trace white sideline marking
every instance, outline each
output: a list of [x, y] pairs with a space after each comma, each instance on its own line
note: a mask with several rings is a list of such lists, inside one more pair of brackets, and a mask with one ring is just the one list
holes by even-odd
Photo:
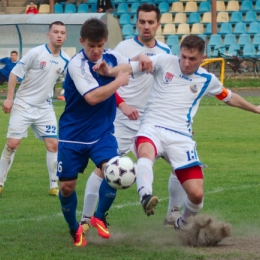
[[[40, 221], [51, 218], [55, 217], [56, 218], [63, 216], [63, 215], [60, 211], [59, 213], [44, 215], [42, 215], [38, 217], [28, 218], [16, 219], [12, 220], [8, 219], [2, 219], [1, 218], [0, 223], [7, 223], [14, 222], [16, 223], [26, 221]], [[253, 187], [257, 187], [260, 186], [260, 184], [256, 184], [254, 185], [245, 185], [237, 187], [233, 187], [228, 189], [221, 188], [217, 188], [211, 191], [204, 192], [204, 194], [214, 194], [226, 191], [226, 190], [231, 191], [229, 190], [234, 190], [249, 189]], [[121, 208], [132, 206], [139, 206], [140, 204], [140, 202], [130, 202], [128, 203], [116, 205], [113, 205], [112, 208], [120, 209]], [[160, 198], [159, 201], [163, 201], [168, 200], [168, 197], [164, 197], [166, 198]], [[77, 214], [81, 214], [83, 212], [77, 210]]]

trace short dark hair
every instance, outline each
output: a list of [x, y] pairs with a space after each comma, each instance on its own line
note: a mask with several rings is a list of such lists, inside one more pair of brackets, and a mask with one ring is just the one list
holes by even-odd
[[62, 22], [60, 21], [54, 21], [56, 22], [52, 22], [49, 26], [49, 31], [51, 29], [53, 25], [60, 25], [64, 26], [66, 25]]
[[86, 20], [82, 26], [80, 32], [80, 37], [84, 40], [88, 39], [90, 42], [94, 42], [96, 43], [108, 38], [108, 30], [106, 24], [99, 19], [97, 18], [91, 18], [87, 20]]
[[18, 52], [14, 50], [10, 53], [13, 54], [14, 53], [18, 55]]
[[190, 34], [192, 35], [187, 35], [182, 41], [180, 45], [180, 49], [185, 48], [189, 49], [189, 50], [193, 49], [197, 49], [200, 53], [204, 53], [205, 49], [205, 41], [200, 37], [196, 35], [194, 35]]
[[146, 12], [150, 12], [154, 11], [156, 13], [156, 17], [158, 22], [160, 21], [160, 14], [161, 16], [159, 8], [155, 5], [146, 3], [142, 3], [144, 4], [141, 4], [138, 8], [136, 12], [137, 16], [137, 21], [138, 19], [140, 10], [141, 11]]

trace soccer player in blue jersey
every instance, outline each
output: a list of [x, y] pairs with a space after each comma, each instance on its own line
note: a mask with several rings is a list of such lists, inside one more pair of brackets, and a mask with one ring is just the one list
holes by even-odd
[[0, 63], [5, 64], [5, 66], [1, 69], [0, 70], [0, 84], [1, 84], [8, 81], [9, 76], [11, 71], [17, 63], [18, 61], [18, 55], [17, 51], [12, 51], [10, 57], [7, 57], [0, 59]]
[[[66, 106], [59, 122], [59, 129], [58, 162], [57, 172], [60, 182], [60, 191], [59, 196], [63, 214], [66, 221], [69, 227], [71, 236], [73, 237], [75, 246], [86, 246], [87, 242], [83, 235], [83, 227], [78, 223], [76, 218], [77, 198], [75, 189], [78, 173], [82, 173], [87, 166], [90, 158], [103, 173], [106, 162], [119, 154], [116, 140], [113, 135], [114, 129], [113, 123], [116, 113], [116, 101], [115, 92], [121, 86], [127, 85], [129, 80], [129, 73], [119, 73], [116, 78], [105, 77], [100, 75], [93, 71], [92, 67], [98, 62], [105, 60], [108, 65], [113, 67], [119, 64], [129, 64], [129, 59], [114, 51], [109, 51], [104, 49], [108, 38], [108, 33], [107, 26], [100, 20], [96, 18], [90, 18], [82, 26], [80, 33], [80, 39], [83, 49], [72, 58], [69, 64], [64, 84], [66, 102]], [[101, 184], [99, 196], [100, 200], [96, 211], [94, 215], [91, 219], [91, 225], [97, 229], [99, 235], [106, 239], [110, 237], [106, 224], [105, 215], [114, 201], [116, 194], [116, 190], [109, 185], [104, 179]]]

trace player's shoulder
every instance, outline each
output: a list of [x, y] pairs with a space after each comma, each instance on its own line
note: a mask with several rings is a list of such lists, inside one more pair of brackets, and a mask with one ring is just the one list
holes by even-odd
[[157, 48], [162, 52], [168, 53], [168, 55], [171, 51], [170, 47], [166, 44], [158, 40], [156, 40], [156, 45], [155, 47]]
[[60, 56], [64, 59], [68, 61], [70, 60], [70, 58], [67, 54], [66, 52], [61, 49], [61, 55]]
[[83, 58], [84, 59], [85, 59], [84, 54], [83, 56], [82, 51], [81, 51], [77, 53], [70, 59], [69, 63], [69, 67], [78, 66], [80, 66]]

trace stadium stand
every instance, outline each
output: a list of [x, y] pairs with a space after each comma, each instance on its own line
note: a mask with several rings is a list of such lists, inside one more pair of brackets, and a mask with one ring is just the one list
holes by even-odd
[[218, 32], [218, 34], [223, 35], [229, 34], [232, 33], [232, 24], [227, 22], [228, 23], [222, 23]]
[[238, 54], [237, 51], [241, 49], [239, 44], [231, 44], [228, 48], [228, 49], [227, 53], [231, 55], [237, 55]]
[[178, 24], [182, 23], [186, 23], [187, 19], [187, 17], [186, 13], [179, 12], [175, 14], [174, 18], [173, 23]]
[[240, 22], [243, 20], [243, 16], [242, 12], [238, 11], [234, 12], [232, 12], [230, 18], [229, 22], [233, 24]]
[[249, 22], [249, 27], [247, 33], [250, 34], [255, 34], [260, 33], [260, 22], [251, 22], [250, 24]]
[[87, 4], [79, 4], [77, 12], [80, 13], [88, 13], [89, 8]]
[[191, 34], [203, 34], [204, 32], [204, 28], [203, 24], [199, 23], [195, 23], [193, 24], [192, 25], [191, 30]]
[[166, 44], [169, 46], [178, 45], [179, 43], [179, 37], [176, 35], [170, 35], [167, 37]]
[[227, 4], [226, 11], [231, 12], [235, 11], [239, 11], [240, 10], [240, 6], [238, 1], [236, 1], [230, 0], [232, 1], [228, 1]]
[[242, 1], [240, 8], [241, 13], [242, 12], [245, 12], [253, 10], [253, 2], [248, 0], [243, 0], [245, 1]]
[[190, 13], [190, 14], [187, 21], [188, 24], [200, 23], [201, 22], [201, 18], [199, 13], [195, 12], [194, 13]]
[[200, 13], [211, 12], [211, 6], [209, 2], [202, 2], [199, 4], [198, 11]]
[[170, 11], [170, 12], [175, 13], [181, 12], [180, 13], [184, 11], [184, 7], [182, 2], [174, 2], [171, 4]]
[[50, 8], [49, 4], [41, 4], [39, 7], [39, 11], [38, 9], [39, 13], [40, 14], [46, 14], [50, 13]]
[[65, 6], [64, 13], [76, 13], [76, 5], [74, 4], [66, 4]]
[[229, 22], [229, 16], [228, 12], [222, 11], [220, 12], [218, 12], [217, 15], [216, 19], [217, 23], [224, 23]]
[[180, 23], [182, 24], [177, 25], [177, 29], [176, 34], [184, 35], [185, 34], [190, 34], [190, 28], [189, 24], [185, 23]]
[[251, 10], [252, 11], [247, 11], [245, 14], [244, 20], [243, 21], [247, 23], [254, 22], [256, 22], [258, 20], [257, 17], [257, 13], [255, 11]]
[[254, 57], [256, 55], [256, 51], [255, 46], [254, 44], [246, 44], [245, 46], [244, 44], [243, 51], [243, 57]]
[[129, 13], [125, 13], [121, 15], [120, 14], [119, 23], [122, 28], [122, 25], [129, 24], [131, 23], [131, 17]]
[[163, 35], [169, 35], [169, 36], [174, 34], [176, 33], [176, 29], [175, 24], [171, 23], [168, 23], [164, 25], [163, 31]]
[[172, 23], [173, 23], [173, 18], [172, 13], [163, 13], [161, 16], [160, 20], [161, 24]]
[[227, 47], [232, 44], [236, 44], [237, 38], [236, 40], [236, 35], [232, 33], [228, 33], [230, 34], [226, 34], [224, 37], [223, 45], [225, 45]]
[[195, 2], [190, 1], [186, 2], [186, 4], [184, 8], [184, 12], [189, 13], [197, 12], [198, 11], [198, 7], [196, 2]]
[[202, 15], [201, 23], [212, 23], [212, 13], [211, 12], [207, 12]]
[[217, 12], [222, 11], [226, 11], [226, 7], [224, 1], [217, 1], [216, 4], [216, 10]]
[[63, 13], [63, 5], [57, 3], [57, 4], [54, 5], [54, 13]]
[[249, 34], [240, 34], [238, 38], [237, 44], [238, 43], [240, 46], [244, 46], [246, 44], [250, 44], [251, 42], [251, 38]]
[[235, 34], [239, 34], [246, 33], [247, 31], [246, 24], [243, 22], [237, 22], [235, 25], [233, 32]]

